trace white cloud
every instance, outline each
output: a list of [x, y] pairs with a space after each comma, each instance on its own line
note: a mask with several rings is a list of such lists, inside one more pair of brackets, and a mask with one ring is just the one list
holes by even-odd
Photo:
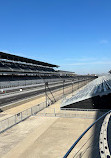
[[78, 62], [76, 61], [81, 62], [84, 61], [82, 62], [86, 61], [90, 61], [95, 60], [97, 59], [93, 57], [85, 57], [77, 58], [71, 57], [73, 58], [67, 58], [63, 60], [70, 61], [75, 61]]
[[110, 58], [101, 56], [101, 57], [92, 56], [90, 57], [83, 57], [76, 59], [78, 58], [71, 60], [67, 61], [67, 63], [65, 62], [64, 64], [60, 64], [60, 65], [64, 70], [67, 69], [67, 70], [76, 72], [78, 75], [78, 73], [81, 74], [94, 73], [98, 74], [96, 73], [104, 73], [102, 72], [106, 73], [108, 72], [111, 66], [111, 62]]
[[105, 58], [106, 59], [98, 59], [92, 60], [88, 60], [85, 62], [76, 62], [65, 64], [63, 65], [72, 66], [77, 66], [86, 65], [84, 66], [93, 65], [111, 65], [111, 61], [110, 60]]

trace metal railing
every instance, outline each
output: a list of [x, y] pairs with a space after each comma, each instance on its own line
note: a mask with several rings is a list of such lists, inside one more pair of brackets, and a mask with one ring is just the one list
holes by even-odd
[[6, 81], [0, 82], [0, 89], [5, 88], [15, 87], [24, 86], [32, 85], [37, 84], [44, 83], [44, 81], [51, 82], [57, 81], [61, 81], [63, 79], [37, 79], [35, 80], [26, 80], [12, 81]]
[[[95, 114], [88, 114], [87, 112], [85, 113], [80, 113], [82, 114], [78, 113], [76, 113], [78, 112], [74, 110], [74, 111], [67, 108], [67, 110], [60, 110], [59, 112], [59, 110], [55, 108], [52, 108], [48, 107], [50, 108], [45, 108], [44, 110], [37, 114], [37, 116], [41, 116], [52, 117], [61, 117], [76, 118], [81, 118], [90, 119], [94, 119], [95, 118]], [[81, 111], [85, 111], [83, 110], [81, 109]]]
[[[1, 133], [15, 125], [28, 118], [33, 115], [37, 114], [37, 113], [45, 108], [50, 105], [54, 103], [55, 102], [51, 102], [50, 100], [47, 100], [47, 104], [46, 101], [36, 105], [23, 111], [16, 114], [5, 119], [0, 121], [0, 133]], [[71, 93], [72, 93], [72, 89], [70, 89], [70, 91], [65, 92], [65, 95], [61, 94], [61, 95], [56, 96], [56, 101], [62, 98], [63, 100], [64, 96], [65, 96]], [[64, 114], [66, 113], [62, 114], [60, 113], [55, 115], [55, 114], [55, 112], [51, 113], [54, 114], [55, 116], [62, 117], [63, 115], [66, 116], [70, 116], [70, 114]], [[76, 115], [74, 115], [74, 117], [79, 117]], [[79, 86], [78, 88], [80, 88]], [[80, 115], [79, 116], [80, 118]]]
[[[58, 82], [56, 81], [70, 80], [70, 81], [74, 79], [75, 78], [63, 78], [65, 79], [61, 78], [54, 78], [46, 79], [40, 78], [42, 79], [28, 80], [23, 80], [9, 81], [0, 81], [0, 89], [6, 88], [17, 87], [22, 86], [26, 86], [31, 85], [38, 84], [46, 82], [56, 82], [54, 81]], [[92, 80], [89, 78], [90, 79], [84, 78], [82, 79], [75, 79], [74, 82], [78, 81], [77, 82], [80, 80]]]
[[[110, 110], [98, 118], [95, 122], [90, 125], [81, 135], [74, 143], [69, 149], [65, 155], [64, 154], [63, 158], [67, 158], [75, 148], [76, 146], [85, 135], [85, 133], [86, 135], [88, 131], [96, 124], [101, 120], [108, 114], [111, 113], [111, 110]], [[73, 155], [73, 156], [71, 157], [76, 158], [74, 157], [79, 158], [81, 157], [82, 158], [84, 154], [88, 149], [92, 147], [93, 148], [96, 148], [96, 146], [97, 145], [92, 144], [92, 140], [91, 143], [86, 147], [85, 148], [83, 151], [82, 149], [92, 137], [97, 137], [92, 135], [95, 134], [93, 132], [95, 131], [91, 132], [93, 133], [89, 139], [87, 139], [87, 141], [82, 145], [78, 151], [77, 152], [77, 148], [76, 151]], [[98, 156], [99, 155], [95, 155], [95, 158]], [[96, 136], [98, 134], [96, 131]], [[99, 142], [100, 141], [96, 142], [99, 143]], [[94, 147], [92, 146], [94, 145]]]
[[[1, 133], [15, 125], [28, 118], [31, 116], [36, 114], [48, 106], [54, 103], [49, 100], [48, 99], [46, 104], [46, 101], [36, 105], [23, 111], [16, 114], [5, 119], [0, 121], [0, 133]], [[62, 98], [64, 96], [62, 95], [61, 95], [57, 97], [56, 100], [56, 101]]]
[[[0, 121], [0, 133], [1, 133], [15, 125], [28, 118], [33, 115], [38, 114], [36, 113], [40, 111], [45, 108], [46, 108], [46, 102], [42, 102], [42, 103], [36, 105], [23, 111], [16, 114], [12, 116]], [[48, 106], [50, 104], [48, 101]]]

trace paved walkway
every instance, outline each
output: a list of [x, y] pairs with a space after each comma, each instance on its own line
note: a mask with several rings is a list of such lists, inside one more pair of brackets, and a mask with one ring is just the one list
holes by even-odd
[[5, 132], [0, 135], [0, 153], [1, 157], [6, 158], [13, 158], [11, 157], [20, 158], [27, 158], [25, 157], [34, 158], [53, 158], [62, 158], [65, 153], [66, 153], [68, 149], [73, 143], [81, 134], [94, 120], [93, 119], [87, 120], [89, 119], [67, 118], [47, 117], [41, 117], [33, 116], [27, 120], [17, 125]]
[[[39, 116], [35, 115], [37, 116], [33, 116], [26, 120], [13, 127], [0, 135], [0, 153], [1, 157], [6, 158], [13, 158], [11, 157], [20, 158], [47, 158], [62, 158], [69, 148], [85, 129], [94, 122], [95, 118], [94, 119], [76, 118], [69, 118], [49, 117], [43, 117]], [[92, 129], [84, 138], [81, 145], [86, 142], [86, 140], [92, 135], [93, 127]], [[60, 109], [59, 106], [60, 102], [59, 100], [58, 102], [48, 108], [56, 108], [59, 113]], [[94, 111], [95, 112], [91, 112], [96, 118], [96, 112]], [[88, 112], [79, 112], [78, 110], [78, 113], [90, 113]], [[81, 147], [80, 146], [75, 149], [77, 150]], [[90, 140], [89, 143], [91, 143]]]

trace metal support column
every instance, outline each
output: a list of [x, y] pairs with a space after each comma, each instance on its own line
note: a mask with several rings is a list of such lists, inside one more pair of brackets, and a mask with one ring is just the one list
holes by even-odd
[[65, 94], [64, 87], [65, 80], [63, 80], [63, 98]]

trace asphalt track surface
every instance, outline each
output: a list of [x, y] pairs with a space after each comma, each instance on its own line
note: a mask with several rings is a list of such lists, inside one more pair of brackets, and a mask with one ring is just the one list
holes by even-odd
[[[45, 83], [34, 84], [34, 85], [27, 85], [27, 86], [10, 87], [10, 88], [5, 88], [3, 90], [5, 93], [2, 92], [2, 91], [0, 91], [0, 96], [7, 95], [9, 93], [9, 94], [12, 92], [13, 93], [13, 92], [19, 92], [22, 87], [22, 90], [27, 90], [30, 89], [30, 90], [35, 88], [44, 87], [45, 86]], [[48, 85], [51, 86], [51, 85], [55, 85], [55, 84], [63, 84], [63, 81], [55, 81], [55, 82], [49, 82]], [[66, 83], [71, 82], [71, 80], [66, 80]], [[2, 90], [2, 89], [1, 90]]]
[[[20, 91], [17, 93], [10, 93], [7, 95], [0, 96], [0, 107], [4, 106], [13, 102], [14, 102], [25, 99], [30, 97], [39, 95], [45, 93], [45, 86], [41, 86], [40, 88], [40, 86], [37, 88], [29, 89], [26, 91], [24, 91], [20, 92]], [[57, 83], [49, 86], [49, 87], [51, 91], [58, 90], [62, 88], [63, 88], [63, 82], [58, 84]], [[67, 87], [72, 85], [72, 81], [68, 82], [69, 83], [65, 82], [64, 84], [64, 87]], [[76, 83], [81, 82], [86, 80], [80, 80], [77, 82], [78, 81], [73, 82]], [[47, 89], [49, 92], [48, 88]]]
[[[9, 104], [15, 101], [20, 101], [18, 100], [29, 98], [29, 97], [39, 95], [45, 93], [45, 86], [42, 86], [42, 87], [31, 89], [33, 90], [29, 89], [28, 91], [24, 91], [17, 93], [13, 93], [6, 95], [0, 97], [0, 107], [5, 106], [3, 105]], [[63, 87], [63, 83], [61, 84], [59, 84], [55, 85], [57, 84], [50, 86], [49, 87], [52, 92], [53, 91], [58, 89], [58, 90]], [[65, 83], [64, 86], [65, 87], [69, 86], [73, 83], [71, 82], [69, 83]]]

